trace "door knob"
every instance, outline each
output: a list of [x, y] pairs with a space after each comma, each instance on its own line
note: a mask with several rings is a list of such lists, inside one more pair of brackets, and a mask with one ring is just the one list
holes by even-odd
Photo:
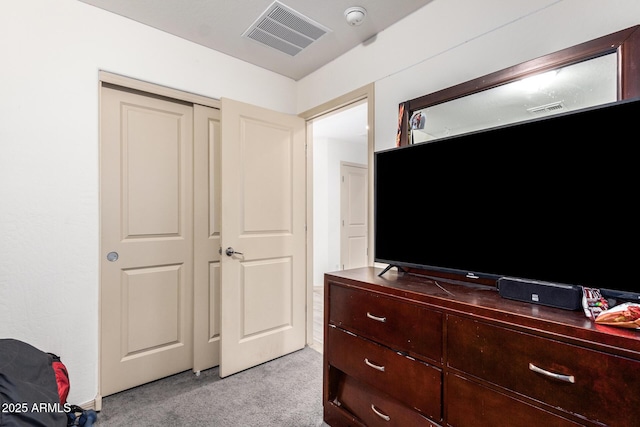
[[226, 255], [230, 257], [235, 254], [239, 255], [243, 255], [243, 253], [235, 251], [232, 247], [228, 247], [225, 251]]

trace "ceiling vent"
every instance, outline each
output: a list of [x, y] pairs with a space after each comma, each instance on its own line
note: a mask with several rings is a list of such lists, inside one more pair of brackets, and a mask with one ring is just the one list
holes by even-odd
[[527, 109], [528, 112], [533, 114], [550, 113], [557, 112], [565, 108], [562, 101], [552, 103]]
[[291, 56], [294, 56], [331, 30], [321, 25], [307, 17], [280, 3], [276, 0], [265, 11], [243, 34], [243, 36], [254, 40], [260, 43], [285, 53]]

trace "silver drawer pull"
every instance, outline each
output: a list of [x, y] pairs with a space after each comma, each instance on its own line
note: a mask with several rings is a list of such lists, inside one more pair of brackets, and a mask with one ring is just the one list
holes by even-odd
[[379, 371], [383, 372], [385, 371], [385, 367], [384, 366], [380, 366], [372, 363], [366, 358], [365, 357], [364, 361], [366, 365], [370, 367]]
[[390, 421], [390, 417], [389, 416], [382, 413], [378, 410], [377, 410], [373, 404], [371, 404], [371, 408], [374, 413], [381, 418], [386, 421]]
[[381, 317], [375, 316], [368, 312], [366, 314], [368, 318], [381, 322], [386, 322], [386, 317]]
[[571, 383], [575, 383], [575, 377], [572, 375], [566, 375], [554, 373], [543, 369], [538, 367], [531, 363], [529, 363], [529, 369], [532, 371], [554, 379], [562, 381]]

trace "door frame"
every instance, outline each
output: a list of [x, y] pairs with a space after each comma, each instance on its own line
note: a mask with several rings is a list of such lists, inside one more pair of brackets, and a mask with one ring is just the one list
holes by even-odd
[[[373, 162], [375, 147], [375, 135], [374, 128], [375, 114], [374, 83], [370, 83], [299, 114], [299, 116], [306, 120], [307, 176], [307, 230], [313, 230], [313, 120], [353, 104], [363, 101], [367, 102], [367, 142], [368, 152], [367, 156], [368, 178], [368, 245], [370, 249], [368, 255], [368, 264], [373, 265], [374, 254], [372, 249], [374, 240], [373, 227]], [[306, 279], [307, 289], [307, 346], [313, 346], [313, 270], [313, 232], [307, 232], [307, 275]]]
[[216, 99], [211, 98], [155, 84], [113, 73], [101, 70], [98, 75], [100, 86], [104, 83], [112, 84], [135, 90], [166, 97], [176, 100], [184, 101], [189, 103], [198, 104], [219, 109], [221, 108], [221, 101]]

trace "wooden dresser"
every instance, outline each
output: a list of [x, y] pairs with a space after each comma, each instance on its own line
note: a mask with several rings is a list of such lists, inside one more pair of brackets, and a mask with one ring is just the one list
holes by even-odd
[[460, 284], [390, 271], [379, 277], [380, 268], [364, 268], [325, 274], [324, 387], [323, 391], [324, 421], [331, 426], [493, 426], [527, 427], [532, 426], [604, 426], [627, 427], [640, 425], [640, 331], [597, 325], [579, 312], [502, 299], [494, 287]]

